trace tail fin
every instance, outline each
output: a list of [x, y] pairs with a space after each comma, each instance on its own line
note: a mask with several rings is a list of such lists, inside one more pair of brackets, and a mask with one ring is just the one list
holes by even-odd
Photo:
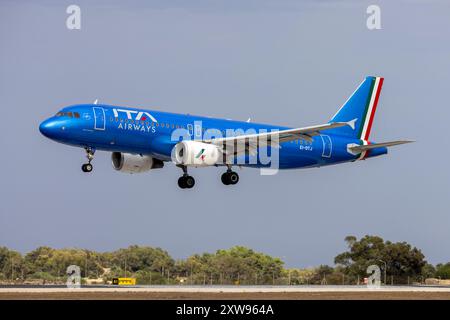
[[327, 131], [336, 134], [343, 135], [367, 141], [369, 137], [379, 98], [384, 79], [385, 78], [368, 76], [359, 86], [329, 122], [346, 122], [353, 123], [355, 126], [347, 126]]

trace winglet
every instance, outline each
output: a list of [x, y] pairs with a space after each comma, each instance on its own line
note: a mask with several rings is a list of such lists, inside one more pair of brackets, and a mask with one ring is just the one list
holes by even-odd
[[96, 99], [93, 104], [96, 105], [98, 104], [98, 99]]

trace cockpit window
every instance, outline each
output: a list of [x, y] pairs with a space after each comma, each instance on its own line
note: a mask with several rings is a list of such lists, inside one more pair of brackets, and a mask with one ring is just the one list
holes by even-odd
[[59, 112], [54, 116], [59, 117], [64, 117], [64, 116], [68, 117], [73, 118], [73, 117], [78, 119], [79, 117], [80, 119], [80, 114], [77, 112]]

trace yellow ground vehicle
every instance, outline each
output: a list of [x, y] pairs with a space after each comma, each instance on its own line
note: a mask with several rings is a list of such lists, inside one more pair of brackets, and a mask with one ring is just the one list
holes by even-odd
[[112, 280], [112, 284], [115, 285], [136, 285], [136, 279], [134, 278], [113, 278]]

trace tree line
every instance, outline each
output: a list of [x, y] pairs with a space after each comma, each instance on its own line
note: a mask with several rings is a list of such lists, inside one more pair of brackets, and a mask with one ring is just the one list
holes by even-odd
[[427, 278], [450, 279], [450, 263], [434, 265], [428, 264], [421, 250], [405, 242], [394, 243], [375, 236], [368, 235], [358, 240], [355, 236], [346, 236], [347, 250], [337, 255], [334, 260], [335, 266], [321, 265], [314, 268], [286, 268], [281, 259], [240, 246], [236, 246], [225, 250], [218, 250], [214, 253], [195, 254], [185, 259], [176, 260], [171, 257], [168, 252], [160, 248], [134, 245], [111, 252], [98, 252], [90, 250], [73, 248], [65, 249], [56, 249], [44, 246], [23, 255], [19, 252], [0, 246], [0, 281], [5, 282], [24, 282], [36, 280], [54, 283], [64, 283], [67, 277], [66, 270], [69, 265], [76, 265], [80, 267], [82, 279], [97, 279], [106, 282], [116, 277], [135, 277], [138, 284], [233, 284], [256, 285], [315, 284], [354, 284], [363, 283], [363, 279], [368, 277], [367, 268], [371, 265], [379, 266], [383, 282], [399, 284], [417, 282], [422, 282]]

